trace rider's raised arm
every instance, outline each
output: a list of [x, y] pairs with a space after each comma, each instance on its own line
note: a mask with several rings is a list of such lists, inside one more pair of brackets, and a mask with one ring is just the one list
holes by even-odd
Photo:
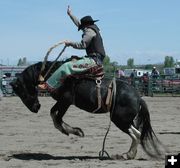
[[72, 10], [71, 12], [70, 6], [68, 6], [67, 13], [70, 17], [74, 24], [78, 27], [80, 26], [80, 22], [78, 18], [72, 14]]

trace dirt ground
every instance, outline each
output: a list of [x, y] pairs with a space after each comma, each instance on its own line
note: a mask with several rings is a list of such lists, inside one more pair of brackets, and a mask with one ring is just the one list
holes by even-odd
[[[136, 160], [130, 160], [124, 161], [120, 159], [114, 160], [99, 160], [99, 152], [102, 148], [102, 144], [109, 122], [109, 114], [91, 114], [84, 111], [80, 110], [73, 106], [70, 107], [63, 120], [72, 126], [73, 126], [82, 128], [85, 134], [84, 138], [77, 137], [73, 135], [67, 136], [63, 134], [53, 127], [53, 123], [49, 114], [50, 109], [56, 101], [49, 97], [40, 97], [41, 108], [38, 114], [31, 113], [22, 103], [18, 97], [3, 97], [0, 103], [0, 168], [62, 168], [97, 168], [101, 167], [112, 168], [164, 168], [165, 160], [155, 160], [149, 157], [143, 152], [141, 147], [139, 145]], [[166, 145], [170, 153], [175, 154], [180, 152], [180, 97], [144, 97], [147, 103], [150, 111], [153, 128], [161, 142]], [[121, 154], [128, 151], [131, 141], [128, 135], [125, 134], [112, 124], [106, 142], [106, 151], [111, 155]]]

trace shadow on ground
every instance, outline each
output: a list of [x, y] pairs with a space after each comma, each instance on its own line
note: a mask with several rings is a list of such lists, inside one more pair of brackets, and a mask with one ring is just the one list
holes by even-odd
[[13, 154], [10, 156], [8, 156], [9, 159], [13, 159], [26, 160], [39, 160], [37, 161], [44, 160], [98, 160], [96, 159], [101, 160], [112, 160], [112, 159], [107, 157], [91, 156], [54, 156], [49, 154], [39, 153], [22, 153], [18, 154]]

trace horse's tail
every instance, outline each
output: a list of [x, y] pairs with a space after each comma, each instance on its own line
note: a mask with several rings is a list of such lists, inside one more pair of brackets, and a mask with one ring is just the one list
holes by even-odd
[[149, 111], [146, 103], [142, 98], [140, 101], [140, 110], [137, 117], [137, 128], [138, 126], [141, 132], [140, 141], [142, 147], [147, 154], [152, 157], [158, 158], [162, 158], [163, 153], [161, 148], [163, 147], [163, 152], [164, 150], [164, 148], [160, 141], [159, 141], [152, 128], [151, 124]]

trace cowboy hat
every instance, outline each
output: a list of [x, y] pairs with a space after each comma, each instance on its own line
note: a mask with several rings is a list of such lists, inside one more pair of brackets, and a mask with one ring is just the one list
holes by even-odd
[[78, 28], [78, 31], [84, 27], [85, 25], [90, 24], [94, 24], [94, 22], [100, 21], [98, 20], [93, 20], [91, 16], [86, 16], [82, 18], [81, 17], [80, 23], [81, 23]]

